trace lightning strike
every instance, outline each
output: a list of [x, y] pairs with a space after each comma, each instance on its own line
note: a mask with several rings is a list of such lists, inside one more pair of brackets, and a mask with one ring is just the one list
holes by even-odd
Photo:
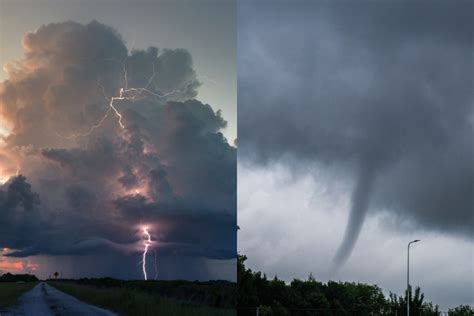
[[148, 231], [148, 229], [147, 227], [143, 227], [143, 231], [145, 239], [144, 242], [144, 246], [145, 246], [142, 257], [142, 268], [145, 281], [146, 280], [148, 280], [146, 268], [146, 258], [148, 251], [149, 246], [152, 244], [151, 236]]
[[121, 129], [125, 129], [125, 126], [123, 122], [123, 116], [114, 104], [115, 101], [122, 100], [135, 101], [144, 98], [143, 94], [161, 99], [165, 99], [172, 95], [185, 92], [193, 82], [193, 79], [186, 82], [183, 88], [174, 90], [163, 94], [157, 93], [149, 89], [149, 86], [153, 83], [156, 76], [155, 64], [152, 62], [152, 73], [145, 87], [129, 88], [128, 77], [128, 73], [126, 67], [126, 58], [123, 62], [113, 59], [106, 59], [103, 61], [110, 61], [118, 63], [122, 66], [123, 78], [123, 83], [124, 87], [120, 88], [118, 96], [108, 97], [104, 87], [100, 82], [100, 77], [97, 83], [108, 103], [108, 108], [102, 118], [96, 124], [91, 126], [86, 132], [69, 135], [62, 135], [56, 131], [55, 131], [58, 136], [69, 139], [88, 136], [96, 129], [100, 127], [109, 115], [110, 111], [113, 111], [118, 119], [117, 122]]

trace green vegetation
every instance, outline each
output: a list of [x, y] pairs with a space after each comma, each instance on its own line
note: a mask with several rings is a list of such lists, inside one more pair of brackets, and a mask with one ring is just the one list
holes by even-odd
[[[49, 281], [48, 283], [56, 288], [77, 298], [82, 301], [114, 311], [124, 316], [129, 315], [156, 315], [185, 316], [189, 315], [204, 316], [219, 316], [236, 315], [235, 309], [228, 309], [205, 306], [190, 302], [176, 300], [162, 297], [145, 290], [127, 286], [103, 286], [79, 284], [71, 281]], [[125, 285], [128, 281], [124, 281], [114, 280]], [[148, 282], [137, 281], [133, 281], [142, 283], [145, 287]]]
[[[259, 307], [259, 316], [308, 316], [312, 315], [333, 316], [340, 316], [391, 315], [406, 316], [406, 295], [399, 297], [392, 293], [387, 299], [378, 286], [359, 283], [329, 281], [325, 284], [317, 281], [312, 275], [305, 281], [295, 279], [289, 285], [277, 278], [270, 280], [260, 272], [255, 272], [245, 267], [246, 256], [238, 256], [238, 316], [256, 315], [256, 307]], [[418, 287], [410, 297], [410, 315], [417, 316], [439, 316], [438, 307], [424, 301], [424, 295]], [[467, 306], [461, 306], [448, 312], [450, 316], [474, 316], [474, 310]]]
[[474, 314], [474, 307], [473, 307], [466, 305], [462, 305], [452, 309], [450, 309], [448, 314], [450, 315], [448, 316], [473, 316]]
[[15, 304], [19, 296], [25, 292], [33, 288], [38, 282], [19, 283], [9, 282], [0, 282], [0, 311], [5, 309]]
[[0, 311], [5, 309], [10, 306], [15, 304], [19, 296], [25, 292], [33, 288], [37, 283], [38, 279], [34, 275], [26, 274], [16, 274], [6, 273], [0, 276]]
[[195, 281], [193, 282], [181, 280], [166, 281], [162, 280], [150, 280], [146, 281], [140, 280], [121, 280], [110, 278], [84, 278], [76, 280], [61, 280], [64, 281], [71, 281], [77, 284], [111, 288], [126, 288], [144, 292], [157, 296], [207, 306], [221, 308], [235, 308], [237, 297], [237, 287], [236, 283], [227, 281], [213, 281], [201, 282]]

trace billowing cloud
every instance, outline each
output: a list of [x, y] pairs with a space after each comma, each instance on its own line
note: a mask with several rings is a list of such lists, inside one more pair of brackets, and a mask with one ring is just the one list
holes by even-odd
[[[283, 2], [271, 7], [263, 1], [257, 4], [241, 6], [240, 47], [245, 47], [239, 55], [239, 156], [259, 166], [281, 160], [296, 171], [313, 167], [332, 170], [335, 176], [348, 177], [354, 185], [350, 217], [343, 242], [336, 256], [336, 264], [344, 264], [356, 241], [367, 212], [385, 212], [391, 214], [395, 222], [407, 220], [425, 229], [473, 238], [474, 150], [472, 140], [474, 133], [472, 53], [474, 12], [471, 1], [446, 2], [442, 1], [393, 1], [354, 3], [344, 1], [311, 3], [303, 1], [295, 5]], [[258, 15], [265, 10], [265, 20]]]
[[148, 226], [155, 242], [152, 249], [162, 256], [191, 257], [213, 259], [234, 259], [236, 251], [236, 149], [229, 144], [220, 131], [227, 125], [221, 113], [195, 99], [199, 85], [190, 53], [184, 49], [159, 49], [154, 47], [129, 52], [123, 40], [115, 30], [95, 21], [85, 25], [73, 22], [47, 24], [23, 38], [24, 58], [7, 65], [8, 79], [0, 84], [0, 114], [11, 132], [4, 140], [0, 156], [8, 165], [2, 173], [16, 174], [0, 188], [1, 217], [0, 246], [15, 249], [7, 255], [21, 257], [36, 255], [90, 255], [109, 252], [127, 255], [139, 254], [143, 249], [141, 226]]

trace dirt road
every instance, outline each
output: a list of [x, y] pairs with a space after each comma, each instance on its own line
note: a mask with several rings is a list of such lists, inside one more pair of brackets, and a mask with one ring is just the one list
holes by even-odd
[[18, 304], [9, 310], [0, 314], [2, 316], [15, 316], [19, 315], [36, 316], [56, 316], [69, 315], [74, 316], [78, 315], [105, 316], [112, 316], [117, 314], [82, 302], [75, 298], [65, 293], [58, 290], [44, 282], [41, 282], [31, 290], [23, 294], [19, 299]]

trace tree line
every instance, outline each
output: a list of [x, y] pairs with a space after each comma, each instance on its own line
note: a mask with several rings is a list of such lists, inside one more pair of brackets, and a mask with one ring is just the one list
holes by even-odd
[[0, 282], [34, 282], [38, 281], [38, 279], [35, 275], [27, 274], [16, 274], [6, 273], [0, 276]]
[[[393, 293], [386, 297], [379, 286], [360, 283], [330, 281], [326, 283], [319, 282], [310, 274], [307, 280], [294, 279], [291, 283], [287, 284], [276, 276], [272, 279], [268, 279], [266, 275], [259, 272], [255, 272], [245, 266], [246, 256], [238, 255], [238, 316], [256, 315], [257, 306], [259, 316], [310, 316], [314, 315], [329, 316], [389, 315], [406, 316], [407, 302], [409, 300], [411, 316], [441, 316], [438, 306], [426, 301], [424, 295], [419, 287], [409, 291], [410, 295], [407, 301], [407, 295], [399, 296]], [[474, 316], [474, 308], [464, 305], [448, 311], [449, 316]]]

